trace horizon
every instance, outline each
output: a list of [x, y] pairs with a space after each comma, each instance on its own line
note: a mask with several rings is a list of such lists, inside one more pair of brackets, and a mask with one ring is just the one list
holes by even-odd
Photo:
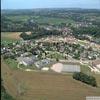
[[57, 8], [25, 8], [27, 9], [23, 8], [22, 9], [20, 8], [16, 9], [18, 8], [14, 9], [0, 9], [3, 10], [32, 10], [41, 9], [39, 10], [44, 9], [64, 9], [77, 10], [75, 9], [80, 10], [100, 10], [100, 9], [92, 8], [64, 8], [61, 7]]
[[70, 0], [66, 1], [68, 0], [61, 0], [63, 1], [59, 0], [54, 0], [56, 1], [50, 0], [42, 0], [42, 3], [41, 0], [32, 0], [28, 1], [22, 0], [1, 0], [1, 9], [3, 10], [16, 9], [14, 10], [19, 9], [44, 9], [49, 8], [47, 9], [56, 8], [54, 9], [59, 8], [65, 8], [72, 9], [70, 8], [83, 9], [100, 9], [100, 0], [94, 0], [96, 1], [92, 0], [75, 0], [77, 1], [73, 0], [68, 1]]

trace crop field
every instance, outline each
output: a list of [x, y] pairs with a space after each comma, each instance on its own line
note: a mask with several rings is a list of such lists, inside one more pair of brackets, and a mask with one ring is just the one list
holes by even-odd
[[[1, 40], [12, 41], [16, 41], [17, 39], [17, 41], [21, 39], [20, 36], [21, 32], [1, 32]], [[25, 32], [29, 35], [32, 33], [30, 32]]]
[[[4, 81], [4, 85], [8, 92], [17, 100], [85, 100], [85, 97], [88, 96], [96, 96], [100, 95], [100, 87], [96, 88], [90, 86], [82, 83], [73, 79], [72, 76], [72, 74], [59, 74], [51, 72], [27, 72], [19, 70], [16, 70], [12, 69], [6, 65], [6, 63], [1, 59], [2, 60], [1, 69], [1, 76], [2, 76]], [[100, 77], [98, 76], [96, 76], [96, 78], [99, 85], [100, 83]]]

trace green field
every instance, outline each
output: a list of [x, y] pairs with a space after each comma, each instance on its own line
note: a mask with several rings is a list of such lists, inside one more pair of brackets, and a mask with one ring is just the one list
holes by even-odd
[[31, 16], [25, 15], [22, 15], [18, 16], [13, 16], [7, 17], [11, 20], [18, 21], [22, 21], [23, 22], [28, 20], [29, 19], [34, 19], [32, 20], [38, 23], [46, 23], [53, 24], [57, 25], [61, 23], [74, 23], [74, 21], [70, 19], [64, 18], [58, 18], [52, 17], [38, 16]]
[[80, 65], [81, 69], [82, 72], [86, 74], [91, 74], [91, 69], [87, 66], [89, 65]]
[[39, 17], [34, 19], [39, 23], [43, 23], [56, 24], [56, 25], [62, 23], [74, 23], [74, 21], [69, 19], [57, 18], [50, 17], [52, 18], [46, 17]]
[[18, 69], [17, 66], [18, 64], [16, 60], [8, 58], [9, 59], [5, 59], [5, 62], [10, 68], [14, 69]]

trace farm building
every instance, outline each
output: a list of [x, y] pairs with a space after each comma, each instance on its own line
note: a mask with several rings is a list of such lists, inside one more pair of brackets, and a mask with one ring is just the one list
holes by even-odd
[[98, 68], [96, 69], [100, 70], [100, 59], [96, 60], [95, 59], [92, 63], [92, 66]]
[[17, 60], [19, 63], [20, 64], [22, 64], [26, 66], [31, 65], [38, 59], [34, 56], [30, 56], [32, 57], [18, 57]]
[[80, 66], [78, 65], [72, 64], [68, 64], [56, 63], [58, 64], [54, 64], [51, 68], [52, 71], [53, 69], [53, 71], [61, 73], [62, 72], [80, 72]]

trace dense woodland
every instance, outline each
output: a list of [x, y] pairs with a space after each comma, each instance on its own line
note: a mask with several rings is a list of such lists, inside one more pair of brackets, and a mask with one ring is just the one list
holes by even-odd
[[77, 73], [74, 73], [73, 76], [74, 79], [81, 81], [94, 87], [97, 87], [96, 79], [92, 76], [89, 76], [81, 72]]

